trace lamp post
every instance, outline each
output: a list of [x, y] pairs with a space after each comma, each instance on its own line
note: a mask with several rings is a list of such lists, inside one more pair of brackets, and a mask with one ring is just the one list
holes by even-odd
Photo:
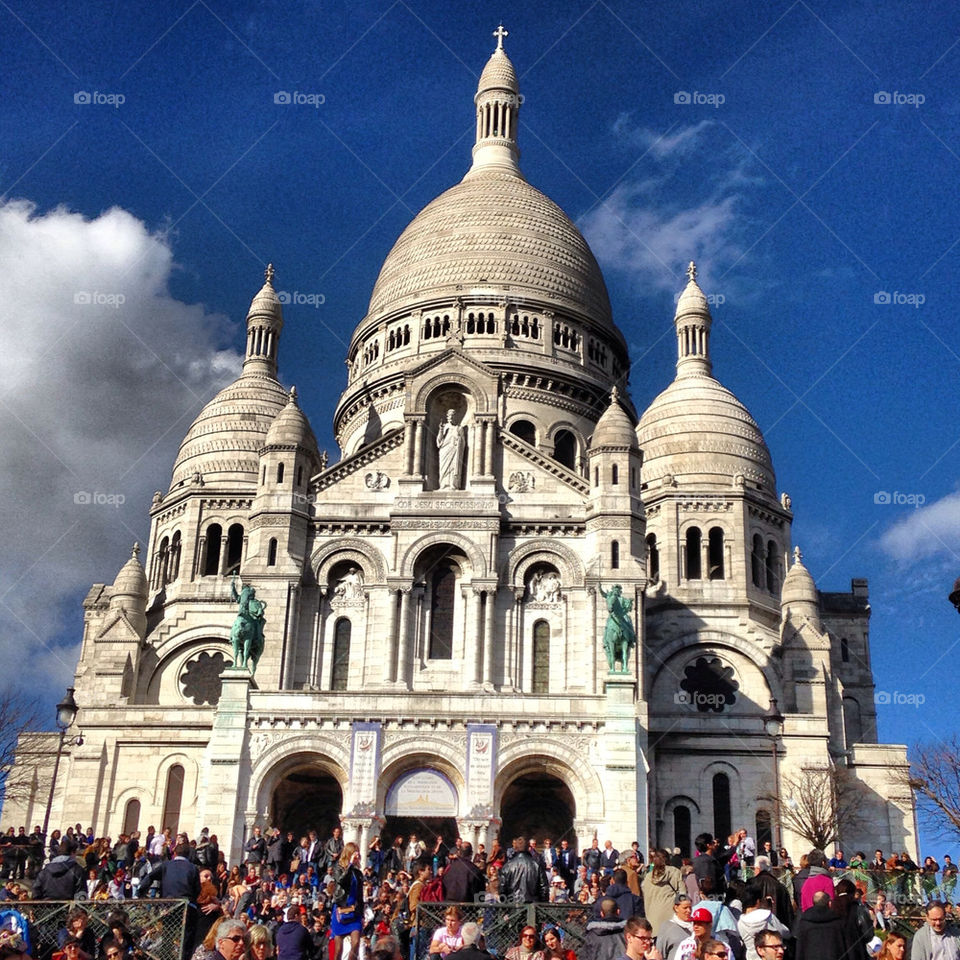
[[[79, 709], [74, 698], [74, 687], [67, 687], [65, 696], [57, 706], [56, 722], [59, 732], [58, 746], [43, 824], [42, 833], [45, 844], [47, 840], [47, 833], [61, 757], [66, 739], [67, 730], [73, 725]], [[71, 743], [82, 744], [82, 736], [70, 737]]]
[[779, 765], [777, 741], [782, 731], [784, 723], [784, 716], [779, 712], [776, 698], [771, 697], [768, 711], [764, 717], [764, 730], [771, 739], [774, 776], [774, 812], [776, 845], [778, 852], [782, 845], [782, 834], [780, 810], [779, 785]]

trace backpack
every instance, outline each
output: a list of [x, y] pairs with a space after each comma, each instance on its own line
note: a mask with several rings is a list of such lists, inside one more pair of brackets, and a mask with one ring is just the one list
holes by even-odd
[[421, 892], [420, 901], [431, 902], [442, 902], [443, 898], [442, 881], [440, 877], [434, 877], [425, 883]]
[[28, 954], [32, 954], [32, 946], [28, 921], [20, 911], [15, 909], [5, 909], [0, 912], [0, 930], [7, 930], [19, 935], [23, 940]]

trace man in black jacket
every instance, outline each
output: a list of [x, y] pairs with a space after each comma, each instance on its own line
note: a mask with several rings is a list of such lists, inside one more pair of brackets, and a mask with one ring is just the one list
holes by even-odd
[[85, 893], [84, 870], [75, 858], [76, 844], [71, 837], [66, 837], [61, 840], [59, 849], [60, 853], [54, 858], [40, 871], [33, 888], [33, 898], [40, 900], [74, 900], [81, 891]]
[[499, 878], [499, 893], [504, 902], [548, 902], [548, 885], [545, 868], [527, 852], [525, 838], [519, 837], [514, 839], [512, 844], [513, 854], [500, 871]]
[[736, 834], [732, 844], [724, 850], [720, 852], [719, 841], [709, 833], [703, 833], [697, 836], [694, 844], [700, 855], [694, 859], [693, 866], [701, 893], [707, 898], [725, 894], [726, 887], [724, 867], [736, 851], [736, 846], [747, 833], [744, 829]]
[[593, 919], [587, 924], [584, 941], [580, 956], [584, 960], [614, 960], [625, 953], [625, 937], [624, 932], [628, 918], [618, 918], [617, 913], [617, 905], [614, 900], [604, 897], [601, 901], [601, 915], [599, 919]]
[[160, 898], [186, 898], [194, 904], [200, 893], [199, 870], [188, 858], [190, 853], [190, 845], [182, 842], [176, 846], [174, 858], [168, 861], [162, 861], [148, 874], [142, 880], [138, 889], [138, 897], [145, 897], [153, 883], [160, 882]]
[[796, 960], [841, 960], [848, 956], [848, 945], [843, 920], [838, 913], [831, 909], [829, 895], [824, 891], [818, 891], [814, 896], [814, 906], [798, 915], [795, 932], [797, 941]]
[[476, 902], [476, 896], [485, 890], [485, 877], [472, 861], [473, 854], [472, 845], [465, 841], [459, 851], [451, 851], [446, 869], [442, 877], [443, 900], [451, 902], [466, 903]]

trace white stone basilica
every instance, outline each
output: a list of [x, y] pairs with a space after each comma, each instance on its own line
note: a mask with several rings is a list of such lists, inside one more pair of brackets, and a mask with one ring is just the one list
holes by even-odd
[[[253, 823], [325, 833], [339, 816], [347, 839], [439, 830], [477, 841], [523, 833], [588, 845], [595, 834], [621, 849], [634, 840], [683, 848], [702, 830], [771, 836], [774, 785], [811, 767], [846, 766], [863, 783], [868, 824], [844, 846], [916, 851], [913, 802], [896, 775], [906, 764], [905, 747], [877, 743], [866, 580], [853, 580], [849, 594], [820, 592], [792, 546], [790, 498], [779, 491], [764, 437], [744, 405], [713, 377], [710, 354], [711, 313], [692, 264], [676, 309], [677, 375], [638, 420], [626, 390], [630, 359], [595, 258], [574, 223], [518, 169], [518, 78], [499, 41], [479, 80], [473, 165], [462, 179], [419, 213], [388, 254], [349, 347], [347, 383], [333, 416], [342, 458], [328, 464], [296, 399], [276, 378], [283, 317], [271, 267], [247, 314], [246, 356], [240, 376], [204, 407], [180, 445], [168, 491], [154, 495], [149, 545], [126, 562], [112, 584], [95, 584], [84, 602], [83, 642], [75, 683], [84, 743], [66, 749], [59, 776], [50, 828], [80, 820], [106, 836], [150, 824], [216, 832], [233, 862]], [[266, 602], [265, 648], [254, 675], [232, 667], [233, 575]], [[617, 583], [631, 603], [638, 643], [611, 672], [603, 644], [609, 590]], [[4, 809], [4, 825], [41, 823], [57, 740], [50, 734], [51, 755], [19, 760], [37, 766], [34, 798]], [[773, 699], [784, 717], [778, 738], [766, 730]], [[783, 841], [795, 858], [809, 845], [784, 828]]]

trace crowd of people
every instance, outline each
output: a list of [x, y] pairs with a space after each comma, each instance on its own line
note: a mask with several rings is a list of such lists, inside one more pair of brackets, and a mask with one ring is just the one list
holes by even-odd
[[[900, 960], [907, 946], [898, 923], [898, 905], [924, 903], [924, 925], [911, 944], [912, 959], [960, 958], [960, 938], [953, 898], [958, 870], [949, 856], [916, 865], [905, 853], [886, 858], [878, 849], [870, 861], [860, 851], [847, 861], [842, 851], [810, 850], [795, 864], [785, 849], [754, 842], [743, 829], [722, 842], [706, 833], [696, 838], [694, 857], [656, 848], [645, 858], [636, 841], [622, 853], [608, 840], [577, 852], [568, 841], [514, 839], [507, 850], [494, 838], [489, 849], [458, 839], [448, 845], [443, 837], [395, 836], [384, 850], [378, 836], [362, 852], [335, 827], [328, 838], [254, 827], [243, 847], [242, 861], [231, 865], [208, 829], [193, 839], [168, 828], [99, 839], [79, 825], [52, 833], [46, 846], [41, 831], [9, 830], [0, 843], [0, 900], [110, 900], [107, 934], [93, 938], [85, 906], [74, 907], [59, 938], [56, 960], [132, 960], [147, 955], [159, 931], [132, 929], [123, 901], [147, 897], [182, 898], [189, 902], [184, 960], [397, 960], [430, 954], [431, 960], [488, 960], [482, 928], [494, 903], [549, 903], [569, 906], [540, 927], [524, 927], [517, 942], [502, 952], [506, 960], [780, 960], [836, 960], [873, 955]], [[418, 903], [453, 902], [437, 929], [417, 930]], [[0, 960], [6, 932], [0, 924]]]

